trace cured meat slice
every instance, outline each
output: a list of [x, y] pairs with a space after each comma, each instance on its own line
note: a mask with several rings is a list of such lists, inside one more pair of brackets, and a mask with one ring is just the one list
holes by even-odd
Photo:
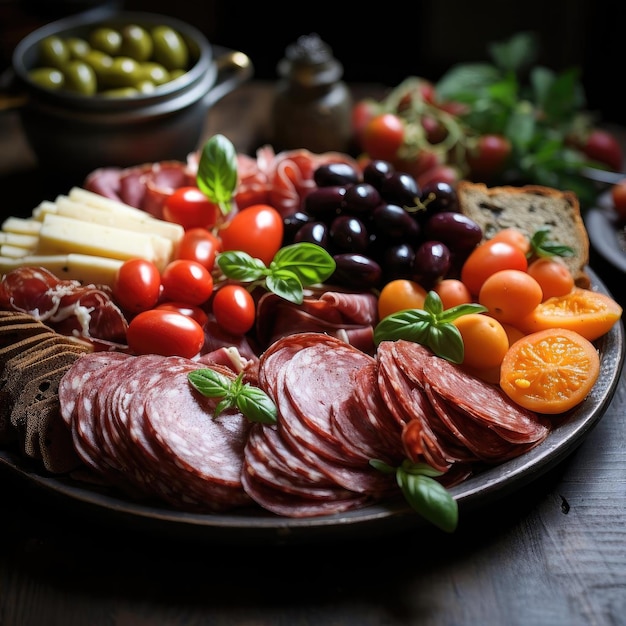
[[469, 375], [459, 367], [443, 359], [433, 357], [424, 363], [424, 376], [430, 381], [433, 391], [469, 415], [494, 429], [505, 439], [513, 443], [538, 443], [547, 437], [550, 429], [546, 422], [535, 413], [521, 407], [513, 402], [497, 387]]
[[[251, 502], [242, 487], [241, 476], [243, 453], [250, 425], [246, 417], [234, 408], [213, 417], [219, 399], [205, 397], [192, 388], [187, 379], [188, 371], [180, 370], [162, 377], [152, 385], [143, 405], [145, 424], [158, 456], [169, 475], [178, 480], [188, 480], [197, 497], [199, 489], [203, 489], [207, 508], [221, 509]], [[223, 368], [224, 376], [230, 370]], [[236, 375], [230, 373], [233, 380]]]

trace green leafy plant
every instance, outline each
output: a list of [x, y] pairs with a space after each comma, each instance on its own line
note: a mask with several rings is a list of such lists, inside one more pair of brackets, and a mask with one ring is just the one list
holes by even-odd
[[397, 467], [393, 467], [379, 460], [370, 460], [370, 465], [387, 474], [395, 473], [396, 480], [408, 504], [427, 521], [444, 531], [450, 533], [456, 530], [458, 523], [458, 504], [446, 488], [434, 478], [443, 474], [426, 464], [414, 463], [406, 459]]
[[232, 380], [220, 373], [210, 368], [193, 370], [188, 375], [188, 379], [191, 385], [204, 396], [212, 398], [221, 398], [214, 411], [215, 418], [225, 410], [235, 407], [250, 421], [268, 424], [276, 423], [277, 415], [277, 409], [273, 401], [262, 389], [243, 382], [243, 373], [239, 374], [236, 379]]
[[231, 141], [221, 134], [216, 134], [206, 141], [202, 150], [196, 177], [196, 183], [198, 187], [209, 199], [220, 207], [220, 211], [224, 215], [228, 214], [233, 208], [233, 197], [238, 183], [238, 173], [237, 154], [234, 146]]
[[385, 340], [395, 340], [402, 339], [419, 343], [429, 348], [437, 355], [454, 363], [462, 363], [464, 356], [464, 346], [460, 332], [453, 322], [456, 318], [469, 313], [479, 313], [487, 310], [484, 306], [472, 303], [460, 305], [444, 310], [441, 299], [435, 291], [429, 291], [426, 297], [423, 309], [408, 309], [394, 313], [382, 319], [374, 329], [374, 341], [376, 345]]
[[276, 254], [268, 267], [261, 260], [241, 251], [228, 251], [218, 254], [215, 262], [226, 277], [238, 281], [251, 283], [250, 287], [263, 286], [277, 295], [295, 304], [303, 303], [304, 286], [322, 283], [332, 275], [336, 267], [336, 263], [330, 254], [318, 245], [306, 242], [302, 242], [281, 248]]

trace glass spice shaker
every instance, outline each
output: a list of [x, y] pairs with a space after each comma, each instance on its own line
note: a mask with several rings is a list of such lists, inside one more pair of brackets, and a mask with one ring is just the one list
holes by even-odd
[[272, 113], [272, 141], [276, 150], [305, 148], [315, 153], [330, 151], [348, 152], [352, 135], [351, 126], [352, 97], [349, 90], [342, 80], [343, 66], [333, 55], [332, 50], [316, 33], [299, 37], [297, 41], [287, 47], [284, 58], [279, 62], [277, 69], [280, 79], [277, 84]]

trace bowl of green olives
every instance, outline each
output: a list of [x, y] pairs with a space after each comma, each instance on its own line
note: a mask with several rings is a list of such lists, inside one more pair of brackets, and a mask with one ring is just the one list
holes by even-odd
[[18, 43], [12, 56], [13, 90], [22, 93], [19, 108], [22, 125], [27, 139], [37, 158], [39, 166], [50, 171], [82, 176], [99, 167], [114, 166], [124, 167], [150, 162], [185, 159], [188, 154], [198, 148], [211, 106], [253, 76], [253, 65], [245, 53], [212, 45], [200, 31], [183, 21], [160, 14], [122, 11], [90, 12], [60, 19], [35, 30]]

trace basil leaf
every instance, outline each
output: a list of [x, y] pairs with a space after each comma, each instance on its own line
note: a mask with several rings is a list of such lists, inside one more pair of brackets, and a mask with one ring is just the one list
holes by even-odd
[[217, 254], [216, 263], [224, 275], [229, 278], [245, 282], [258, 280], [264, 276], [267, 272], [266, 266], [260, 259], [256, 259], [247, 253], [240, 251], [228, 251]]
[[535, 255], [539, 257], [544, 257], [561, 256], [565, 257], [574, 255], [574, 251], [571, 247], [549, 242], [548, 238], [550, 231], [549, 229], [541, 229], [534, 234], [531, 239], [531, 248], [530, 255]]
[[458, 503], [442, 485], [431, 477], [423, 474], [406, 472], [403, 467], [399, 467], [396, 474], [397, 481], [405, 498], [414, 510], [431, 523], [445, 532], [450, 533], [457, 529], [458, 522]]
[[238, 181], [238, 171], [237, 154], [233, 144], [224, 135], [216, 134], [204, 144], [199, 163], [196, 179], [197, 187], [213, 202], [218, 204], [222, 213], [226, 214], [232, 210], [232, 200]]
[[239, 374], [235, 380], [231, 380], [226, 376], [210, 368], [205, 368], [192, 371], [188, 375], [189, 383], [199, 392], [207, 397], [216, 398], [221, 398], [214, 411], [214, 418], [226, 410], [236, 406], [247, 419], [253, 422], [272, 423], [276, 422], [277, 409], [270, 397], [260, 388], [254, 387], [247, 383], [242, 383], [243, 373]]
[[388, 340], [394, 341], [400, 339], [422, 343], [426, 341], [432, 321], [428, 313], [420, 309], [407, 309], [395, 313], [386, 317], [377, 324], [374, 331], [374, 342], [377, 346], [381, 341]]
[[277, 422], [277, 407], [265, 392], [259, 388], [246, 384], [237, 397], [237, 406], [242, 413], [252, 422], [258, 422], [266, 424], [272, 424]]
[[281, 248], [275, 256], [270, 267], [274, 266], [290, 270], [298, 277], [302, 285], [309, 285], [321, 283], [328, 279], [335, 271], [336, 263], [330, 254], [320, 246], [306, 241]]
[[454, 324], [448, 323], [437, 326], [431, 326], [427, 345], [432, 349], [434, 353], [440, 356], [445, 355], [446, 360], [459, 364], [463, 362], [464, 356], [464, 343], [460, 332]]
[[269, 290], [286, 300], [295, 304], [301, 304], [303, 301], [303, 289], [301, 281], [294, 272], [287, 270], [276, 270], [266, 277], [266, 285]]

